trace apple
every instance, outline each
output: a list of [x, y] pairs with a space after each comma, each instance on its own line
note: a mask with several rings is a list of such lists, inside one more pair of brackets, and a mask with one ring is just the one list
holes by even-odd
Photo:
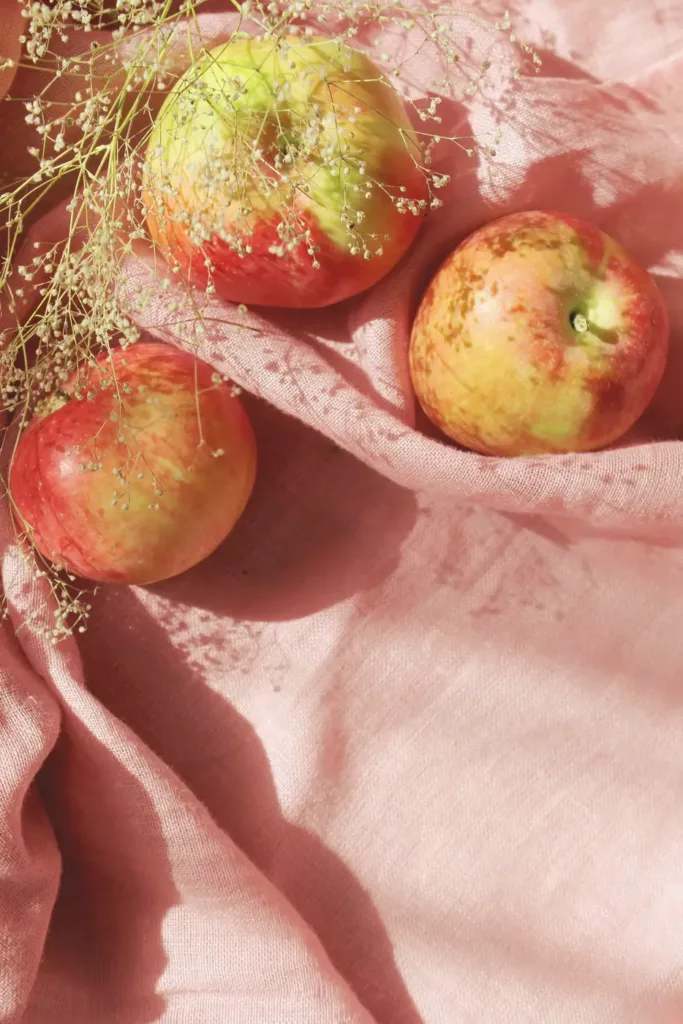
[[402, 100], [368, 56], [336, 40], [270, 39], [239, 36], [206, 54], [177, 81], [159, 113], [148, 142], [143, 174], [143, 197], [151, 237], [180, 278], [230, 301], [265, 306], [312, 308], [330, 305], [368, 289], [395, 266], [417, 235], [426, 206], [428, 190], [419, 147]]
[[663, 375], [668, 348], [668, 319], [662, 298], [651, 276], [615, 241], [593, 225], [562, 213], [530, 211], [508, 215], [474, 232], [442, 264], [425, 293], [413, 325], [410, 344], [410, 369], [415, 392], [429, 419], [447, 435], [465, 447], [487, 454], [509, 456], [593, 450], [613, 443], [631, 427], [649, 404]]
[[17, 524], [44, 557], [72, 573], [97, 581], [127, 584], [150, 584], [180, 573], [207, 557], [230, 532], [246, 505], [254, 483], [257, 448], [248, 417], [230, 385], [217, 378], [211, 367], [187, 353], [161, 343], [142, 341], [123, 349], [116, 349], [80, 371], [34, 417], [20, 436], [10, 467], [9, 491]]

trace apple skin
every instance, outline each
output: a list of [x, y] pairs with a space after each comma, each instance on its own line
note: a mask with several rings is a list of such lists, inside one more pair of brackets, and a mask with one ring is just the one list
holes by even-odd
[[457, 443], [483, 454], [513, 456], [595, 450], [616, 441], [637, 421], [651, 400], [664, 373], [669, 341], [668, 320], [663, 300], [652, 278], [619, 244], [596, 227], [571, 216], [547, 211], [527, 211], [506, 216], [473, 233], [445, 260], [428, 287], [414, 321], [410, 345], [410, 369], [416, 396], [430, 420]]
[[[203, 288], [208, 284], [207, 257], [213, 263], [212, 285], [222, 299], [259, 306], [317, 308], [336, 303], [368, 289], [388, 273], [410, 247], [421, 225], [428, 192], [419, 148], [402, 100], [372, 61], [361, 52], [332, 40], [304, 41], [288, 36], [277, 49], [274, 42], [239, 37], [216, 49], [190, 68], [172, 89], [157, 118], [148, 143], [143, 178], [143, 193], [150, 235], [164, 256], [189, 284]], [[308, 180], [309, 194], [298, 188], [291, 194], [274, 165], [285, 130], [293, 159], [293, 176]], [[270, 250], [282, 244], [283, 209], [296, 212], [298, 230], [311, 234], [281, 256]], [[366, 242], [372, 258], [350, 253], [352, 239], [341, 219], [347, 199], [358, 230], [376, 236]], [[341, 137], [346, 150], [343, 175], [322, 166], [324, 153], [338, 155]], [[219, 182], [219, 173], [240, 175], [239, 200], [231, 196], [229, 184]], [[391, 196], [424, 205], [416, 212], [398, 212]], [[289, 88], [286, 98], [275, 104], [272, 93]], [[375, 183], [367, 195], [365, 186], [355, 191], [370, 176]], [[237, 96], [236, 77], [243, 79], [244, 95]], [[256, 146], [264, 153], [258, 164], [251, 155]], [[317, 121], [311, 111], [317, 103], [321, 112]], [[363, 161], [367, 172], [361, 173], [356, 161]]]
[[[35, 416], [20, 437], [10, 466], [9, 487], [16, 524], [30, 536], [41, 555], [72, 573], [96, 581], [124, 584], [148, 584], [179, 574], [207, 557], [230, 532], [248, 501], [255, 479], [256, 447], [251, 425], [241, 404], [227, 383], [214, 384], [212, 368], [189, 354], [160, 343], [141, 341], [125, 349], [117, 349], [73, 377], [49, 410]], [[79, 387], [88, 397], [71, 397]]]

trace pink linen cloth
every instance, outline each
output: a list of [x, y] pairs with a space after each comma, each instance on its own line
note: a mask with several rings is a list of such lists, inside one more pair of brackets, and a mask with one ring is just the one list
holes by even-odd
[[[161, 586], [98, 591], [88, 632], [54, 648], [23, 623], [47, 598], [15, 544], [7, 508], [1, 509], [2, 576], [13, 614], [0, 635], [0, 1021], [33, 1024], [541, 1024], [672, 1024], [683, 1019], [683, 12], [678, 0], [528, 0], [511, 12], [522, 35], [542, 49], [542, 74], [521, 77], [494, 166], [451, 153], [449, 200], [395, 274], [368, 295], [323, 314], [243, 314], [244, 328], [216, 324], [203, 341], [203, 355], [245, 387], [261, 453], [258, 485], [245, 517], [219, 552], [197, 569]], [[407, 383], [406, 350], [410, 320], [422, 288], [441, 256], [471, 229], [502, 212], [552, 206], [593, 219], [627, 245], [655, 275], [671, 312], [672, 352], [667, 375], [651, 412], [621, 447], [592, 455], [501, 461], [459, 451], [424, 427]], [[146, 330], [177, 343], [179, 312], [157, 302], [137, 314]], [[446, 105], [452, 125], [485, 131], [491, 108], [476, 99], [466, 108]], [[128, 265], [122, 287], [136, 295], [154, 273], [143, 252]], [[0, 4], [0, 53], [12, 45], [14, 0]], [[226, 19], [208, 14], [203, 28], [220, 38]], [[414, 67], [414, 90], [429, 78], [428, 58]], [[242, 314], [216, 305], [211, 314], [234, 320]], [[53, 229], [48, 220], [33, 228], [33, 239]]]

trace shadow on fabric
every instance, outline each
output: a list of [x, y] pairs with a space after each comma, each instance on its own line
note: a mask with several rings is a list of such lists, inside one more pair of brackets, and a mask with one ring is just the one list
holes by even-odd
[[[206, 806], [216, 822], [283, 894], [319, 938], [333, 965], [378, 1024], [421, 1024], [421, 1019], [396, 966], [391, 941], [370, 897], [343, 861], [312, 833], [286, 820], [280, 808], [267, 755], [254, 727], [227, 701], [207, 687], [199, 673], [180, 657], [163, 628], [145, 612], [131, 591], [108, 591], [95, 606], [91, 625], [80, 644], [88, 682], [98, 697], [174, 770]], [[164, 681], [168, 699], [162, 702], [144, 690], [149, 675]], [[152, 951], [147, 963], [151, 978], [164, 964]], [[114, 939], [109, 939], [103, 954], [115, 959]], [[139, 935], [141, 949], [151, 941], [148, 927]], [[112, 818], [112, 828], [119, 829], [119, 818]], [[163, 855], [158, 870], [164, 874]]]

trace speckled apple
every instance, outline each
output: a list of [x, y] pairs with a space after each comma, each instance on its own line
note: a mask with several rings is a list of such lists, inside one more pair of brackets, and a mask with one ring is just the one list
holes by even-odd
[[223, 299], [261, 306], [310, 308], [328, 306], [368, 289], [392, 269], [415, 240], [427, 203], [427, 187], [421, 151], [401, 97], [373, 62], [361, 52], [335, 40], [306, 40], [290, 36], [280, 40], [237, 37], [197, 61], [173, 87], [157, 118], [145, 153], [144, 192], [150, 235], [171, 266], [191, 285], [213, 289]]
[[669, 342], [668, 321], [663, 300], [651, 276], [618, 243], [595, 226], [573, 217], [548, 211], [527, 211], [500, 218], [472, 234], [445, 260], [428, 287], [414, 322], [410, 346], [410, 366], [415, 392], [429, 419], [450, 437], [465, 447], [490, 455], [515, 456], [595, 450], [615, 442], [639, 419], [654, 395], [664, 371]]
[[148, 584], [179, 574], [207, 557], [228, 535], [247, 504], [256, 474], [256, 443], [248, 417], [228, 382], [216, 381], [213, 369], [190, 354], [160, 343], [143, 341], [124, 349], [117, 349], [75, 375], [33, 419], [21, 435], [10, 467], [9, 486], [16, 523], [44, 557], [73, 573], [92, 580], [123, 584]]

